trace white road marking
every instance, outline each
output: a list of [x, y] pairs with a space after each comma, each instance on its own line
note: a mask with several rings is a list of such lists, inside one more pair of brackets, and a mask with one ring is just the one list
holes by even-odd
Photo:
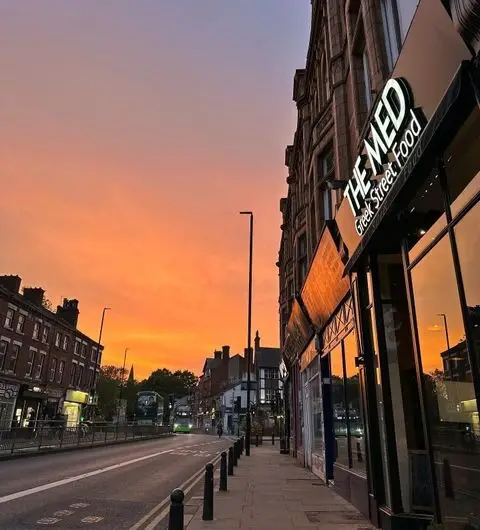
[[68, 516], [74, 513], [76, 513], [72, 510], [61, 510], [54, 513], [55, 518], [56, 517], [63, 517]]
[[87, 503], [83, 503], [79, 502], [81, 503], [75, 503], [70, 505], [70, 508], [72, 508], [76, 509], [88, 507], [90, 505]]
[[[136, 523], [128, 530], [138, 530], [152, 517], [158, 512], [162, 511], [144, 530], [154, 529], [156, 524], [166, 517], [170, 509], [170, 495], [169, 495]], [[204, 475], [205, 471], [203, 466], [197, 473], [185, 481], [179, 488], [183, 491], [185, 496], [193, 487], [195, 487]], [[215, 466], [220, 460], [220, 456], [218, 456], [211, 462]]]
[[37, 521], [37, 524], [42, 525], [51, 525], [55, 524], [61, 520], [57, 518], [45, 517], [47, 518], [43, 518]]
[[103, 520], [104, 518], [100, 516], [89, 516], [82, 519], [81, 522], [84, 523], [90, 524], [97, 523]]
[[47, 490], [51, 489], [91, 477], [111, 471], [139, 462], [154, 458], [163, 454], [169, 453], [173, 450], [167, 450], [158, 452], [140, 457], [103, 468], [92, 471], [79, 475], [44, 484], [36, 487], [21, 491], [1, 497], [0, 498], [0, 504], [8, 502]]

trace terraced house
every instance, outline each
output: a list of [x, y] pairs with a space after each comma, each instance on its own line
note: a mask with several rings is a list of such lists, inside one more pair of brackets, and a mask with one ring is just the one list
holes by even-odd
[[26, 287], [20, 292], [21, 278], [17, 276], [0, 276], [0, 429], [20, 428], [29, 429], [35, 428], [39, 421], [55, 417], [58, 413], [65, 416], [68, 426], [76, 426], [89, 405], [93, 405], [95, 401], [95, 388], [101, 362], [103, 347], [77, 329], [79, 312], [77, 300], [66, 300], [54, 312], [45, 307], [43, 289]]
[[479, 2], [474, 0], [312, 0], [312, 24], [305, 68], [295, 71], [293, 93], [299, 116], [293, 142], [286, 150], [288, 195], [280, 203], [283, 220], [279, 257], [281, 350], [289, 374], [285, 386], [289, 416], [287, 431], [290, 453], [358, 507], [378, 528], [425, 529], [433, 520], [449, 530], [480, 528], [480, 427], [478, 411], [480, 395], [479, 344], [480, 284], [478, 266], [480, 231], [480, 89], [478, 59], [480, 45]]

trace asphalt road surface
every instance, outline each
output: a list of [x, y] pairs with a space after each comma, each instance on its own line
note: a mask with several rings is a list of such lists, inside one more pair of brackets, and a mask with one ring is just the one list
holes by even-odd
[[40, 456], [0, 462], [0, 530], [36, 530], [41, 528], [109, 530], [113, 529], [152, 530], [157, 527], [158, 517], [168, 509], [168, 503], [162, 503], [170, 494], [172, 490], [188, 481], [232, 443], [224, 437], [220, 440], [213, 436], [191, 434], [161, 439]]

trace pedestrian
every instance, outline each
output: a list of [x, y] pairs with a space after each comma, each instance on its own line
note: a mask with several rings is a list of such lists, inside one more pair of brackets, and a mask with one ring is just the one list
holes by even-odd
[[220, 421], [217, 427], [218, 438], [219, 437], [220, 439], [223, 434], [223, 426], [221, 422]]

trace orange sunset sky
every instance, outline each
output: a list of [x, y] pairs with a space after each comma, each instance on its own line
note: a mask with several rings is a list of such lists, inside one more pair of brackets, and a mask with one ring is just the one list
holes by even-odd
[[0, 274], [19, 274], [26, 285], [43, 287], [54, 306], [64, 297], [79, 299], [79, 329], [97, 339], [102, 307], [111, 306], [104, 327], [105, 363], [121, 364], [125, 346], [130, 348], [127, 364], [133, 363], [139, 379], [160, 367], [201, 371], [204, 358], [223, 344], [230, 344], [235, 354], [245, 348], [248, 269], [248, 219], [237, 213], [244, 208], [255, 211], [253, 332], [259, 328], [264, 345], [278, 346], [278, 278], [276, 265], [280, 233], [279, 199], [286, 191], [283, 149], [292, 141], [296, 118], [292, 94], [294, 69], [304, 67], [308, 40], [310, 0], [180, 0], [170, 1], [84, 0], [80, 2], [5, 0], [0, 5], [0, 143], [2, 214], [0, 218], [1, 252]]

